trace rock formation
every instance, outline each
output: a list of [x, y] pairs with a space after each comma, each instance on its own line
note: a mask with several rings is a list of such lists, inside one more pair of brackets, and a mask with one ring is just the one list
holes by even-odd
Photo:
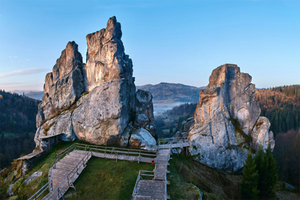
[[214, 69], [209, 79], [209, 83], [206, 89], [200, 91], [200, 98], [194, 116], [194, 120], [195, 124], [189, 129], [188, 136], [191, 143], [190, 150], [191, 155], [196, 155], [196, 160], [210, 167], [216, 168], [228, 172], [237, 172], [242, 168], [249, 148], [250, 147], [256, 150], [262, 145], [265, 150], [269, 144], [273, 150], [275, 143], [273, 133], [269, 131], [270, 123], [268, 119], [264, 117], [260, 117], [261, 110], [258, 104], [253, 97], [255, 89], [255, 85], [251, 84], [252, 77], [248, 74], [240, 72], [240, 68], [236, 65], [230, 64], [226, 64]]
[[52, 73], [47, 74], [45, 80], [43, 101], [39, 106], [39, 110], [37, 116], [37, 131], [35, 137], [37, 149], [44, 150], [52, 145], [52, 139], [56, 137], [66, 141], [71, 141], [77, 138], [80, 140], [95, 144], [118, 144], [122, 146], [126, 146], [132, 144], [128, 141], [135, 141], [133, 146], [137, 147], [152, 148], [155, 144], [155, 130], [153, 126], [153, 112], [152, 97], [151, 93], [140, 90], [136, 92], [136, 88], [134, 82], [132, 60], [125, 54], [123, 44], [121, 40], [122, 33], [120, 22], [119, 24], [114, 16], [108, 20], [106, 28], [86, 36], [88, 48], [86, 65], [82, 61], [82, 57], [75, 42], [69, 42], [54, 66]]

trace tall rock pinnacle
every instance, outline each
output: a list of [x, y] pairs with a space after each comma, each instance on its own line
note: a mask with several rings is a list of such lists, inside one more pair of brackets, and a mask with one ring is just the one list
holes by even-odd
[[209, 79], [209, 83], [206, 89], [200, 91], [200, 98], [194, 116], [195, 124], [189, 131], [188, 136], [191, 142], [190, 151], [192, 155], [197, 155], [196, 160], [208, 166], [229, 172], [236, 172], [242, 168], [247, 155], [248, 150], [250, 147], [257, 150], [261, 145], [265, 150], [269, 144], [274, 149], [275, 142], [273, 137], [273, 133], [269, 131], [270, 123], [268, 119], [264, 117], [260, 117], [261, 110], [258, 104], [255, 100], [253, 96], [255, 89], [255, 85], [251, 84], [252, 77], [248, 74], [240, 72], [240, 68], [236, 65], [230, 64], [226, 64], [214, 69]]
[[121, 38], [122, 34], [121, 29], [121, 25], [116, 21], [116, 17], [113, 17], [108, 20], [106, 29], [101, 30], [86, 36], [88, 48], [86, 70], [87, 74], [88, 86], [88, 91], [90, 91], [95, 87], [101, 84], [101, 83], [111, 81], [117, 79], [124, 79], [133, 82], [132, 71], [132, 62], [128, 55], [124, 54], [124, 47]]
[[[120, 23], [117, 22], [116, 17], [113, 17], [108, 20], [106, 28], [86, 36], [88, 49], [87, 54], [87, 64], [82, 63], [82, 57], [75, 42], [69, 42], [59, 58], [53, 68], [53, 72], [46, 75], [44, 89], [44, 96], [37, 115], [37, 131], [35, 136], [35, 140], [37, 148], [43, 150], [48, 149], [52, 146], [51, 138], [58, 137], [66, 141], [77, 139], [95, 144], [118, 144], [122, 146], [130, 145], [130, 141], [134, 140], [135, 147], [140, 147], [141, 144], [148, 144], [143, 148], [152, 148], [156, 143], [155, 138], [155, 130], [152, 124], [153, 120], [153, 114], [152, 95], [147, 93], [149, 97], [143, 100], [147, 102], [135, 104], [140, 98], [141, 91], [136, 94], [136, 88], [134, 82], [132, 60], [125, 54], [123, 44], [121, 40], [122, 33]], [[149, 138], [153, 138], [152, 142], [146, 142], [141, 139], [137, 142], [135, 138]], [[131, 137], [133, 131], [135, 135]]]

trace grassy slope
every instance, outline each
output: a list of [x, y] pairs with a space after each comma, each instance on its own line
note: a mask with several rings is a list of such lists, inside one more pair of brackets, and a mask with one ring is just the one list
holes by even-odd
[[[200, 195], [194, 185], [198, 187], [204, 193], [203, 200], [236, 199], [240, 199], [240, 184], [243, 176], [235, 175], [227, 175], [205, 166], [193, 160], [192, 157], [186, 157], [182, 155], [173, 155], [170, 161], [168, 179], [170, 183], [168, 186], [168, 195], [173, 199], [198, 199]], [[152, 170], [153, 166], [149, 164], [138, 163], [134, 162], [124, 161], [107, 160], [98, 158], [92, 158], [80, 176], [75, 183], [76, 191], [71, 188], [66, 194], [66, 199], [130, 199], [139, 170]], [[15, 181], [14, 189], [17, 193], [19, 199], [27, 199], [44, 184], [48, 181], [48, 172], [53, 162], [57, 152], [71, 145], [73, 143], [61, 143], [53, 148], [48, 155], [29, 171], [28, 175]], [[295, 199], [300, 198], [298, 194], [282, 191], [280, 191], [276, 194], [282, 198], [279, 199]], [[24, 184], [24, 179], [36, 171], [42, 171], [43, 175], [35, 180], [28, 184]]]
[[169, 167], [170, 173], [168, 177], [171, 183], [168, 189], [168, 193], [172, 199], [196, 199], [195, 189], [190, 186], [196, 185], [204, 194], [204, 199], [240, 199], [239, 186], [241, 182], [241, 176], [237, 175], [226, 175], [218, 171], [205, 166], [193, 160], [192, 157], [186, 157], [182, 155], [173, 155]]
[[131, 199], [132, 192], [138, 175], [139, 170], [152, 170], [155, 168], [150, 164], [133, 162], [125, 161], [117, 161], [113, 160], [96, 158], [92, 158], [80, 176], [76, 181], [74, 185], [77, 191], [70, 189], [66, 195], [68, 198], [67, 199], [108, 199]]
[[[37, 163], [25, 176], [15, 181], [15, 184], [12, 190], [18, 193], [19, 199], [26, 199], [30, 197], [32, 195], [40, 188], [46, 183], [48, 182], [48, 172], [52, 165], [54, 161], [57, 152], [68, 147], [74, 143], [76, 142], [65, 142], [57, 145], [51, 149], [47, 156], [46, 156]], [[28, 176], [32, 175], [32, 174], [37, 171], [44, 173], [38, 178], [26, 185], [24, 182], [27, 178]]]

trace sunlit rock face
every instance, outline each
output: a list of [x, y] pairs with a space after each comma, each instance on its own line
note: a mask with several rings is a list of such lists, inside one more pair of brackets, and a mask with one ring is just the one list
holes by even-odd
[[[122, 146], [128, 146], [133, 130], [138, 130], [143, 127], [143, 135], [150, 135], [155, 140], [155, 130], [153, 126], [153, 110], [152, 97], [151, 93], [144, 91], [147, 96], [146, 98], [137, 91], [134, 82], [132, 60], [125, 53], [124, 47], [121, 38], [122, 35], [120, 23], [117, 22], [116, 17], [113, 17], [108, 20], [106, 28], [86, 36], [88, 49], [87, 56], [87, 64], [82, 63], [82, 57], [75, 42], [69, 42], [59, 58], [53, 68], [53, 72], [46, 75], [44, 89], [44, 96], [37, 115], [37, 131], [35, 137], [35, 141], [38, 148], [42, 150], [51, 146], [51, 142], [47, 139], [56, 136], [66, 141], [71, 141], [77, 138], [83, 141], [95, 144], [118, 144]], [[135, 147], [140, 147], [147, 148], [147, 144], [153, 145], [153, 141], [149, 142], [142, 140], [150, 137], [142, 137], [135, 141]], [[140, 115], [144, 115], [142, 120]]]
[[85, 83], [84, 72], [81, 54], [78, 51], [78, 45], [74, 41], [68, 43], [65, 50], [62, 51], [60, 58], [58, 58], [52, 72], [47, 74], [45, 78], [44, 91], [44, 96], [42, 102], [39, 106], [38, 114], [36, 118], [37, 127], [39, 127], [44, 121], [54, 117], [59, 113], [67, 109], [74, 104], [85, 90]]
[[88, 48], [86, 69], [88, 84], [88, 91], [90, 91], [97, 86], [101, 85], [102, 83], [111, 81], [117, 79], [124, 79], [131, 82], [134, 82], [132, 75], [133, 70], [132, 67], [132, 61], [129, 56], [124, 53], [124, 47], [121, 38], [122, 35], [120, 23], [117, 22], [115, 17], [111, 17], [107, 23], [106, 29], [103, 29], [94, 33], [89, 34], [86, 36]]
[[273, 137], [273, 133], [269, 131], [270, 123], [268, 119], [264, 117], [260, 117], [261, 110], [258, 104], [253, 97], [255, 89], [255, 85], [251, 84], [252, 77], [248, 74], [240, 72], [240, 68], [236, 65], [230, 64], [226, 64], [214, 69], [209, 79], [209, 83], [206, 89], [200, 91], [200, 99], [195, 110], [194, 119], [195, 123], [189, 131], [188, 136], [191, 142], [190, 151], [191, 155], [197, 155], [196, 160], [208, 166], [228, 172], [238, 172], [243, 166], [250, 146], [256, 150], [261, 146], [266, 149], [269, 144], [274, 149], [275, 142]]

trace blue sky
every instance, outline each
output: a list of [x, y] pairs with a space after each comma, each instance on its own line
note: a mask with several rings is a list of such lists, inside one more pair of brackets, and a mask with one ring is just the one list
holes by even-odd
[[122, 27], [123, 36], [122, 38], [126, 52], [133, 60], [136, 85], [155, 84], [162, 82], [181, 83], [196, 86], [205, 86], [213, 69], [225, 63], [233, 63], [238, 65], [242, 71], [250, 74], [253, 78], [252, 82], [259, 88], [296, 84], [300, 84], [300, 0], [294, 0], [150, 0], [129, 1], [99, 0], [0, 0], [0, 89], [11, 90], [42, 90], [45, 75], [52, 70], [53, 66], [68, 42], [73, 40], [79, 45], [79, 49], [85, 60], [86, 50], [86, 35], [106, 27], [106, 23], [109, 17], [116, 16]]

